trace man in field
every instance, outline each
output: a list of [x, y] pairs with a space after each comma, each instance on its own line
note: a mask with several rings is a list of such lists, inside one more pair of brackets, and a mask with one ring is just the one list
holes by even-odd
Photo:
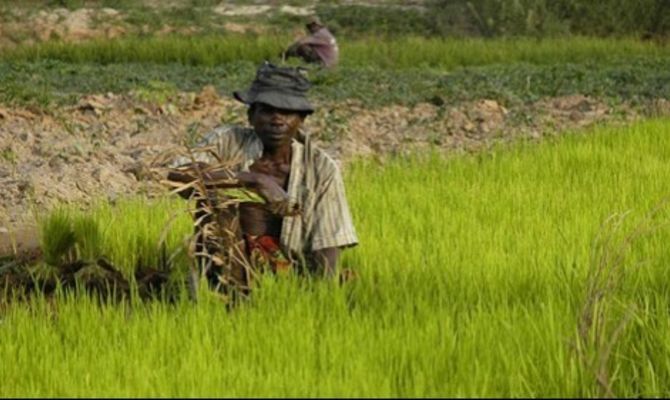
[[321, 22], [318, 17], [314, 16], [306, 23], [306, 28], [309, 34], [293, 43], [283, 54], [284, 58], [294, 57], [298, 57], [309, 63], [314, 63], [319, 64], [327, 68], [332, 68], [337, 64], [339, 56], [339, 49], [335, 38], [332, 34]]
[[245, 255], [252, 264], [260, 262], [270, 266], [271, 270], [277, 271], [299, 267], [315, 273], [331, 276], [335, 274], [339, 255], [342, 249], [356, 245], [358, 241], [345, 195], [345, 191], [339, 167], [326, 153], [312, 145], [309, 135], [301, 128], [305, 118], [315, 110], [305, 95], [311, 84], [297, 69], [264, 63], [258, 70], [255, 79], [247, 91], [234, 92], [234, 97], [248, 106], [247, 116], [251, 127], [231, 126], [221, 127], [208, 134], [199, 146], [213, 146], [216, 155], [198, 158], [197, 164], [191, 164], [170, 173], [168, 180], [191, 183], [197, 175], [188, 167], [202, 168], [217, 162], [231, 162], [235, 170], [221, 173], [207, 172], [204, 179], [212, 183], [231, 178], [241, 185], [259, 193], [266, 203], [243, 203], [239, 205], [239, 221]]

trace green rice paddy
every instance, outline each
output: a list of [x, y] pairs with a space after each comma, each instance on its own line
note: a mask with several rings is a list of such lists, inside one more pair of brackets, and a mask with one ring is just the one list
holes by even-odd
[[[374, 67], [387, 69], [434, 68], [447, 70], [464, 67], [520, 62], [544, 65], [558, 63], [603, 62], [636, 56], [655, 57], [668, 57], [668, 47], [632, 39], [611, 39], [580, 37], [536, 39], [530, 38], [498, 39], [478, 39], [428, 38], [404, 36], [397, 38], [367, 38], [343, 41], [339, 45], [341, 52], [341, 65], [345, 67]], [[0, 57], [2, 61], [24, 61], [57, 60], [73, 63], [96, 63], [103, 64], [139, 62], [160, 64], [175, 63], [190, 65], [214, 66], [230, 62], [249, 61], [259, 63], [266, 59], [278, 62], [280, 53], [293, 39], [289, 36], [276, 35], [259, 37], [229, 34], [186, 37], [178, 36], [156, 37], [130, 37], [116, 40], [102, 39], [77, 43], [58, 41], [50, 41], [4, 50]]]
[[[0, 305], [0, 397], [77, 397], [81, 396], [140, 397], [327, 396], [408, 397], [433, 396], [572, 397], [582, 396], [661, 397], [670, 395], [670, 277], [668, 249], [670, 210], [663, 202], [670, 197], [670, 120], [653, 120], [624, 127], [603, 127], [546, 141], [519, 143], [476, 155], [440, 156], [437, 152], [379, 162], [360, 160], [346, 167], [347, 191], [361, 245], [345, 252], [342, 264], [357, 271], [359, 279], [342, 286], [326, 280], [266, 277], [249, 301], [229, 311], [217, 300], [204, 295], [196, 305], [190, 301], [104, 304], [70, 294], [27, 302]], [[78, 241], [76, 252], [87, 257], [104, 256], [129, 273], [138, 264], [157, 262], [165, 226], [177, 215], [167, 236], [167, 252], [178, 250], [191, 228], [184, 201], [169, 199], [157, 201], [133, 200], [83, 213], [64, 210], [46, 219], [56, 231], [69, 230]], [[174, 273], [178, 273], [186, 258], [175, 258]]]

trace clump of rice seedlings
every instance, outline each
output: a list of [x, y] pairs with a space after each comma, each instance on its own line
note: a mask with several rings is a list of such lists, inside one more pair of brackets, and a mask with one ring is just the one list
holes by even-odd
[[115, 291], [118, 296], [128, 296], [133, 286], [144, 297], [152, 297], [168, 290], [173, 297], [178, 291], [188, 260], [186, 245], [189, 223], [188, 219], [178, 219], [179, 214], [184, 214], [173, 200], [164, 198], [153, 201], [142, 199], [129, 199], [120, 201], [115, 207], [103, 201], [84, 211], [62, 206], [52, 211], [41, 219], [41, 246], [44, 254], [43, 262], [17, 269], [13, 272], [12, 281], [23, 282], [15, 289], [26, 292], [41, 291], [51, 293], [59, 287], [66, 289], [80, 287], [103, 294]]
[[41, 225], [41, 245], [45, 262], [50, 265], [59, 265], [69, 261], [72, 251], [76, 243], [76, 236], [67, 211], [63, 209], [57, 209], [51, 213], [45, 221]]
[[[194, 221], [194, 231], [189, 247], [193, 265], [191, 270], [192, 296], [197, 292], [196, 283], [204, 279], [218, 292], [235, 297], [239, 295], [246, 296], [250, 291], [254, 281], [258, 280], [260, 272], [259, 267], [251, 264], [246, 255], [246, 248], [241, 229], [238, 210], [241, 203], [265, 203], [279, 215], [294, 215], [297, 211], [290, 208], [288, 196], [269, 203], [254, 190], [247, 188], [235, 178], [234, 162], [220, 160], [214, 149], [207, 147], [196, 149], [190, 149], [180, 156], [187, 165], [173, 169], [172, 173], [176, 178], [164, 182], [173, 192], [191, 200], [194, 205], [190, 212]], [[202, 154], [208, 154], [218, 161], [210, 165], [199, 162]]]

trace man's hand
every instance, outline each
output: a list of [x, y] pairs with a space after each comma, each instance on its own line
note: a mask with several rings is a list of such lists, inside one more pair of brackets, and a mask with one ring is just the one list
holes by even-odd
[[[176, 170], [168, 171], [167, 180], [174, 182], [183, 183], [185, 187], [187, 184], [191, 182], [195, 179], [192, 174], [188, 171]], [[181, 189], [177, 192], [179, 196], [185, 199], [189, 199], [193, 193], [193, 187], [186, 187], [188, 188]]]
[[266, 200], [266, 208], [272, 213], [276, 215], [285, 216], [295, 215], [299, 213], [298, 209], [291, 208], [288, 195], [284, 189], [289, 175], [290, 169], [289, 163], [283, 163], [261, 158], [255, 161], [249, 168], [249, 172], [241, 172], [236, 175], [236, 178], [247, 187], [256, 191], [262, 197]]
[[[180, 169], [169, 172], [167, 179], [172, 181], [186, 184], [192, 182], [202, 176], [205, 185], [209, 188], [221, 188], [244, 187], [252, 190], [259, 194], [266, 202], [271, 212], [280, 215], [291, 215], [295, 214], [296, 210], [291, 210], [289, 206], [289, 196], [274, 177], [266, 173], [256, 172], [240, 172], [234, 175], [229, 170], [209, 170], [209, 165], [202, 163], [196, 163]], [[178, 192], [181, 197], [189, 199], [193, 192], [193, 188], [190, 187]], [[270, 169], [270, 166], [258, 164], [254, 169], [265, 171]]]
[[265, 174], [253, 172], [238, 172], [235, 177], [243, 186], [254, 190], [269, 203], [285, 201], [288, 200], [288, 195], [273, 178]]
[[257, 172], [241, 172], [236, 175], [239, 183], [248, 188], [253, 190], [261, 196], [266, 202], [266, 208], [272, 213], [281, 216], [293, 216], [299, 214], [300, 211], [296, 204], [292, 205], [289, 197], [285, 190], [281, 187], [277, 179], [271, 175]]

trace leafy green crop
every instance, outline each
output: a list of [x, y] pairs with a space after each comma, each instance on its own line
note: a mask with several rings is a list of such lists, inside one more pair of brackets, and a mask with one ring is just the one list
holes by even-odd
[[[310, 95], [320, 102], [358, 100], [370, 106], [381, 106], [391, 104], [414, 104], [440, 98], [443, 103], [454, 103], [481, 98], [491, 98], [507, 103], [514, 103], [534, 101], [541, 97], [580, 94], [604, 98], [636, 101], [645, 99], [670, 98], [670, 58], [628, 57], [604, 63], [571, 63], [541, 64], [525, 63], [497, 64], [448, 70], [416, 68], [398, 70], [373, 67], [341, 67], [334, 71], [310, 72], [313, 85]], [[213, 84], [223, 96], [230, 96], [232, 91], [247, 87], [253, 78], [257, 65], [250, 62], [235, 62], [213, 67], [189, 66], [178, 64], [144, 64], [138, 63], [102, 65], [89, 63], [72, 64], [54, 61], [0, 63], [0, 103], [33, 104], [45, 107], [52, 105], [76, 103], [81, 95], [93, 93], [127, 93], [133, 91], [145, 94], [148, 99], [164, 99], [175, 90], [200, 91], [205, 85]]]
[[[230, 397], [353, 397], [593, 397], [608, 394], [613, 397], [665, 397], [670, 394], [669, 287], [667, 243], [670, 239], [667, 183], [670, 179], [669, 120], [655, 120], [623, 128], [601, 128], [540, 143], [530, 142], [474, 155], [444, 158], [431, 153], [392, 160], [382, 166], [365, 159], [346, 167], [346, 187], [361, 244], [344, 252], [342, 264], [357, 271], [358, 279], [343, 287], [328, 281], [266, 277], [248, 302], [231, 311], [205, 297], [197, 303], [99, 304], [87, 298], [63, 296], [47, 301], [35, 299], [29, 304], [3, 304], [0, 308], [0, 359], [12, 361], [0, 368], [1, 396]], [[184, 203], [161, 203], [156, 208], [141, 202], [112, 209], [106, 206], [91, 214], [100, 224], [111, 261], [148, 259], [166, 220], [155, 216], [156, 210], [183, 210]], [[591, 284], [594, 271], [620, 278], [610, 288]], [[189, 233], [188, 223], [175, 225], [174, 237]], [[597, 318], [590, 329], [583, 316]], [[596, 299], [596, 309], [586, 307], [589, 299]], [[640, 228], [639, 235], [627, 238], [626, 234]], [[132, 245], [140, 235], [145, 246]], [[648, 213], [661, 203], [655, 215]]]

